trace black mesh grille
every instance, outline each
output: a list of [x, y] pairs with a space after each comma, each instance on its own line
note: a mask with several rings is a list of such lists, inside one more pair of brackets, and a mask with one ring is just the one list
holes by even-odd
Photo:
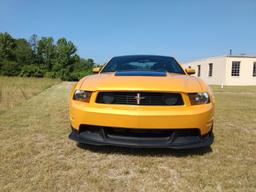
[[79, 131], [80, 133], [85, 132], [89, 132], [92, 134], [98, 133], [102, 133], [102, 128], [104, 132], [104, 133], [108, 135], [115, 136], [137, 137], [140, 138], [149, 138], [160, 137], [158, 138], [165, 137], [170, 137], [174, 132], [177, 137], [194, 136], [200, 136], [200, 130], [195, 128], [189, 129], [144, 129], [124, 128], [117, 128], [99, 126], [85, 125], [80, 125]]
[[[184, 105], [183, 100], [181, 95], [177, 93], [167, 93], [137, 92], [100, 92], [97, 97], [96, 102], [97, 103], [114, 104], [135, 105], [156, 105], [165, 106], [165, 105], [169, 106]], [[108, 97], [108, 100], [105, 98]]]

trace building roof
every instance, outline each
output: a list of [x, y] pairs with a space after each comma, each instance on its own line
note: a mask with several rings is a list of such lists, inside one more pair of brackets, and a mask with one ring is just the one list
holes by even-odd
[[241, 54], [239, 55], [225, 55], [213, 56], [211, 57], [198, 59], [194, 60], [184, 63], [185, 65], [188, 64], [189, 64], [193, 62], [197, 62], [208, 59], [211, 59], [223, 57], [238, 58], [256, 58], [256, 55], [249, 55]]
[[243, 54], [239, 55], [227, 55], [227, 57], [232, 57], [239, 58], [237, 57], [242, 58], [256, 58], [256, 55], [248, 55]]

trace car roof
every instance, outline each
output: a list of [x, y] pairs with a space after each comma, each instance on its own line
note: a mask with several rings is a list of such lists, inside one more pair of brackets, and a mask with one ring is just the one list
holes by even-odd
[[174, 57], [169, 56], [155, 55], [124, 55], [120, 56], [116, 56], [112, 58], [123, 58], [128, 57], [126, 58], [139, 57], [145, 57], [145, 58], [149, 57], [153, 57], [158, 58], [156, 57], [163, 58], [170, 58], [174, 59]]

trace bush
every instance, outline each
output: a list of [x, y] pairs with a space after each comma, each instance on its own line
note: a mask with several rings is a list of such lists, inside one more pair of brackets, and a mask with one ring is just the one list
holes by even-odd
[[62, 79], [60, 80], [67, 81], [78, 81], [78, 78], [76, 73], [70, 72], [66, 72], [62, 74], [60, 78]]
[[11, 76], [15, 76], [19, 75], [20, 71], [21, 71], [21, 67], [20, 66], [17, 62], [13, 61], [2, 61], [1, 64], [1, 69], [0, 71], [1, 75]]
[[17, 75], [25, 77], [39, 77], [56, 78], [60, 78], [61, 80], [68, 81], [77, 81], [84, 77], [85, 76], [92, 74], [92, 70], [91, 67], [89, 68], [82, 67], [73, 69], [74, 66], [69, 66], [65, 68], [60, 69], [57, 71], [47, 71], [47, 69], [45, 68], [41, 68], [44, 66], [40, 66], [36, 64], [33, 64], [21, 66], [16, 63], [18, 62], [10, 61], [3, 61], [1, 62], [0, 63], [1, 75], [13, 76], [17, 76]]
[[55, 72], [46, 72], [44, 75], [44, 77], [51, 78], [56, 78], [57, 76]]
[[70, 72], [70, 71], [66, 69], [67, 70], [63, 70], [61, 75], [60, 76], [61, 80], [68, 81], [77, 81], [84, 77], [85, 76], [92, 74], [91, 69], [83, 71], [77, 72], [79, 71]]
[[87, 71], [82, 71], [77, 73], [77, 76], [78, 80], [79, 80], [85, 76], [93, 74], [92, 73], [92, 69], [88, 69]]
[[21, 70], [20, 76], [27, 77], [43, 77], [44, 75], [44, 70], [43, 70], [39, 67], [35, 65], [24, 65]]

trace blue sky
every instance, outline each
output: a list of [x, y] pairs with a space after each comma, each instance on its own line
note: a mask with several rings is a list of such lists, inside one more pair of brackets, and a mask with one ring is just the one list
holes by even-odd
[[256, 54], [256, 0], [200, 0], [126, 0], [72, 0], [74, 1], [56, 0], [0, 0], [0, 32], [8, 32], [13, 36], [17, 38], [22, 37], [28, 38], [34, 33], [40, 36], [51, 36], [55, 38], [65, 37], [75, 43], [81, 56], [87, 58], [92, 58], [98, 63], [103, 63], [113, 56], [131, 54], [149, 54], [170, 55], [175, 57], [181, 62], [185, 62], [204, 57], [227, 54], [232, 47], [234, 54], [246, 53], [247, 54]]

